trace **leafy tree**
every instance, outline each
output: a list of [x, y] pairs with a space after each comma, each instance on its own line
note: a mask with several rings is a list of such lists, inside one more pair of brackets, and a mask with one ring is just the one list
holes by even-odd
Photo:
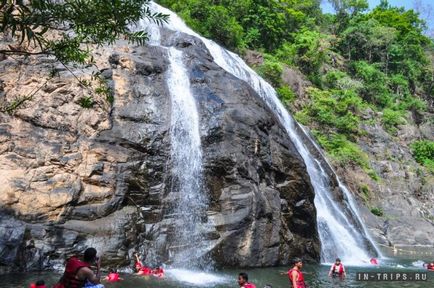
[[[10, 0], [0, 0], [0, 36], [14, 39], [16, 45], [10, 45], [6, 48], [0, 49], [0, 54], [7, 55], [48, 55], [53, 56], [59, 61], [72, 73], [66, 65], [70, 62], [81, 64], [93, 64], [89, 45], [113, 44], [119, 37], [123, 36], [133, 43], [143, 45], [148, 38], [147, 34], [144, 30], [133, 31], [129, 28], [133, 26], [141, 19], [146, 18], [160, 24], [168, 20], [168, 15], [151, 12], [148, 6], [150, 0], [66, 0], [62, 1], [52, 0], [34, 0], [30, 1]], [[74, 75], [82, 87], [88, 89], [91, 94], [105, 94], [107, 99], [112, 104], [113, 98], [102, 78], [97, 75], [91, 75], [100, 84], [96, 91], [92, 91], [88, 82], [80, 79]], [[33, 93], [1, 106], [0, 111], [11, 113], [25, 102], [32, 99]], [[90, 108], [93, 103], [90, 95], [80, 101], [82, 107]]]
[[[199, 0], [184, 1], [168, 0], [160, 0], [159, 3], [179, 13], [186, 21], [190, 25], [204, 36], [212, 38], [228, 48], [240, 51], [246, 48], [261, 48], [267, 51], [272, 51], [280, 47], [284, 40], [288, 40], [293, 38], [292, 34], [305, 26], [313, 27], [316, 18], [320, 18], [320, 12], [319, 1], [315, 0], [282, 0], [278, 1], [258, 0], [221, 0], [217, 1]], [[213, 17], [212, 11], [219, 10], [219, 17]]]
[[9, 54], [44, 54], [53, 55], [62, 62], [73, 62], [84, 63], [90, 55], [89, 50], [82, 48], [82, 44], [94, 44], [101, 45], [106, 43], [111, 44], [123, 34], [131, 41], [142, 45], [147, 39], [147, 34], [144, 30], [133, 32], [128, 28], [144, 17], [159, 23], [166, 21], [168, 16], [160, 13], [154, 13], [149, 10], [149, 0], [136, 0], [132, 1], [122, 0], [107, 1], [103, 0], [67, 0], [63, 1], [47, 0], [19, 1], [9, 0], [2, 0], [0, 6], [0, 34], [9, 35], [19, 41], [19, 46], [1, 50], [0, 53]]

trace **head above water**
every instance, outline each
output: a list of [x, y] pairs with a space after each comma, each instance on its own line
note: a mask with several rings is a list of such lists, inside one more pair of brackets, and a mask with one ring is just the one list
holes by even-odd
[[239, 286], [241, 286], [248, 282], [248, 277], [247, 273], [241, 272], [243, 273], [239, 273], [238, 278], [238, 282]]
[[335, 262], [338, 263], [342, 262], [341, 261], [341, 259], [340, 258], [336, 258]]
[[83, 257], [85, 262], [91, 263], [96, 261], [97, 259], [96, 254], [97, 256], [97, 252], [96, 249], [91, 247], [92, 248], [87, 248], [84, 253], [84, 257]]
[[297, 258], [293, 258], [292, 261], [291, 260], [293, 266], [298, 266], [296, 267], [301, 268], [303, 264], [303, 262], [301, 258], [295, 257]]

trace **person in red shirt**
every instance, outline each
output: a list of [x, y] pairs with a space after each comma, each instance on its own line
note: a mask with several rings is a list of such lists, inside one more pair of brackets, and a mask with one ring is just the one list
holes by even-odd
[[106, 277], [105, 280], [107, 280], [109, 282], [117, 282], [123, 280], [120, 276], [118, 272], [117, 273], [116, 269], [109, 269], [109, 273]]
[[346, 272], [344, 267], [340, 259], [341, 258], [336, 258], [335, 262], [331, 267], [328, 275], [331, 277], [335, 278], [338, 277], [342, 279], [344, 279], [346, 276]]
[[303, 274], [301, 271], [303, 264], [301, 259], [300, 258], [296, 258], [292, 260], [293, 266], [286, 274], [288, 275], [292, 288], [305, 288], [307, 287], [305, 283]]
[[140, 275], [148, 276], [152, 274], [152, 269], [149, 267], [143, 265], [139, 258], [139, 256], [136, 252], [134, 255], [135, 255], [136, 261], [135, 266], [137, 274]]
[[239, 273], [238, 279], [238, 283], [240, 287], [241, 288], [256, 288], [255, 284], [251, 283], [248, 282], [248, 277], [247, 273], [242, 272], [244, 273]]

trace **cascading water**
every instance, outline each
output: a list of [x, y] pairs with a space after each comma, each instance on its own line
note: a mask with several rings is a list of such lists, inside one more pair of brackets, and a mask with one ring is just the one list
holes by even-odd
[[200, 262], [204, 253], [202, 248], [203, 242], [204, 225], [201, 218], [206, 215], [207, 203], [202, 184], [202, 157], [201, 142], [199, 130], [199, 117], [194, 98], [190, 90], [190, 80], [183, 63], [182, 52], [173, 47], [167, 49], [170, 63], [168, 71], [167, 83], [171, 97], [171, 128], [170, 132], [171, 142], [171, 169], [172, 182], [170, 193], [171, 205], [170, 214], [164, 217], [172, 217], [176, 219], [173, 238], [167, 245], [173, 262], [173, 266], [181, 266], [188, 269], [202, 266]]
[[[222, 48], [212, 41], [202, 37], [187, 27], [183, 21], [174, 13], [152, 2], [151, 9], [170, 15], [170, 22], [164, 26], [170, 30], [182, 32], [199, 38], [203, 41], [218, 65], [230, 73], [250, 84], [263, 100], [276, 115], [304, 160], [315, 192], [315, 204], [317, 212], [318, 229], [322, 246], [321, 257], [323, 262], [333, 262], [335, 257], [340, 257], [347, 264], [361, 264], [367, 262], [369, 258], [380, 253], [369, 237], [365, 227], [359, 218], [351, 193], [339, 182], [340, 187], [344, 197], [343, 203], [339, 203], [333, 199], [330, 184], [330, 179], [322, 166], [323, 164], [312, 156], [302, 140], [302, 135], [298, 134], [304, 129], [297, 129], [297, 124], [279, 100], [275, 91], [269, 84], [260, 77], [237, 55]], [[303, 138], [310, 139], [308, 136]]]

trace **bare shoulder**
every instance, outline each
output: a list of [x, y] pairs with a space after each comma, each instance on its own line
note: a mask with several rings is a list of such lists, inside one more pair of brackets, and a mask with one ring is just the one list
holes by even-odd
[[93, 271], [88, 267], [82, 267], [82, 269], [81, 267], [77, 273], [77, 277], [80, 279], [88, 278], [86, 277], [89, 276], [93, 274]]

